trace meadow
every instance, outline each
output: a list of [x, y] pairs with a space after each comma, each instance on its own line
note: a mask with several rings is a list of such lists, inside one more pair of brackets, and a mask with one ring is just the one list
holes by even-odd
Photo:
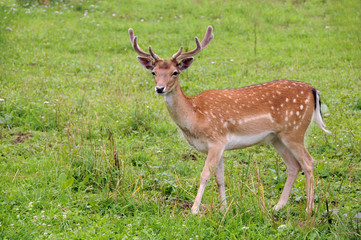
[[[361, 2], [356, 0], [230, 1], [222, 0], [148, 1], [144, 0], [118, 1], [52, 0], [48, 6], [43, 1], [21, 0], [6, 0], [0, 2], [0, 239], [361, 239], [361, 220], [354, 217], [361, 209]], [[168, 114], [162, 97], [155, 94], [153, 76], [139, 64], [128, 37], [128, 28], [133, 28], [143, 49], [150, 45], [161, 58], [170, 58], [182, 44], [186, 49], [194, 49], [194, 36], [202, 38], [208, 25], [213, 25], [215, 37], [208, 47], [195, 57], [193, 65], [181, 75], [181, 85], [187, 96], [194, 96], [208, 89], [235, 88], [280, 79], [299, 80], [313, 85], [321, 94], [323, 117], [330, 134], [326, 134], [314, 124], [310, 125], [305, 144], [315, 160], [315, 209], [309, 216], [306, 212], [306, 185], [304, 175], [300, 173], [292, 190], [289, 202], [280, 212], [274, 212], [271, 208], [277, 203], [287, 176], [287, 171], [281, 158], [271, 146], [263, 145], [224, 153], [228, 210], [221, 213], [216, 183], [212, 177], [205, 191], [199, 215], [195, 216], [190, 213], [206, 155], [197, 152], [188, 145]]]

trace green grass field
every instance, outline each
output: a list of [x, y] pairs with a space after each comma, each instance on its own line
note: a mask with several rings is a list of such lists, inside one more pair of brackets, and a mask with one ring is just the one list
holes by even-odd
[[[77, 0], [51, 1], [49, 6], [40, 5], [34, 0], [0, 1], [0, 239], [299, 239], [361, 239], [361, 219], [357, 222], [354, 217], [361, 209], [361, 1], [302, 0], [284, 1], [204, 1], [200, 0], [172, 1], [87, 1]], [[234, 88], [279, 79], [299, 80], [309, 83], [321, 92], [324, 120], [331, 134], [324, 133], [313, 123], [309, 129], [306, 144], [315, 161], [315, 209], [311, 217], [305, 213], [306, 187], [304, 175], [299, 174], [286, 207], [279, 212], [271, 211], [279, 198], [287, 176], [285, 165], [272, 147], [265, 145], [225, 153], [226, 193], [230, 209], [224, 214], [220, 212], [217, 188], [213, 178], [208, 185], [202, 201], [202, 213], [198, 216], [190, 215], [190, 208], [197, 190], [205, 156], [191, 149], [168, 115], [163, 98], [155, 95], [153, 76], [139, 64], [130, 43], [127, 30], [133, 28], [143, 49], [151, 45], [157, 54], [168, 59], [182, 44], [187, 50], [195, 47], [194, 36], [202, 37], [208, 25], [213, 25], [215, 38], [204, 51], [196, 56], [194, 64], [181, 77], [182, 90], [190, 97], [212, 88]], [[334, 214], [323, 214], [327, 209], [339, 211]]]

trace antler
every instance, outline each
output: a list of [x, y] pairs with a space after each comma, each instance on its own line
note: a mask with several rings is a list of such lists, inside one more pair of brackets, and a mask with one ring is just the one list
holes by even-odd
[[161, 58], [152, 51], [151, 46], [149, 46], [149, 52], [151, 53], [147, 53], [141, 49], [137, 43], [137, 36], [134, 36], [134, 32], [132, 28], [128, 28], [130, 29], [128, 31], [131, 43], [135, 51], [141, 56], [154, 59], [155, 60], [161, 60]]
[[172, 61], [176, 61], [178, 62], [183, 59], [191, 57], [195, 55], [204, 49], [214, 37], [213, 33], [212, 32], [213, 29], [212, 26], [208, 26], [207, 30], [203, 39], [201, 43], [200, 43], [198, 38], [196, 37], [195, 36], [196, 48], [193, 50], [188, 52], [182, 53], [183, 47], [181, 46], [177, 53], [174, 54], [171, 59]]

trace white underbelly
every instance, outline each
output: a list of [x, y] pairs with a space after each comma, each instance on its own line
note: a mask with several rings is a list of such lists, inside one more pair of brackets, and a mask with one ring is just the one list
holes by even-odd
[[208, 152], [208, 145], [207, 141], [200, 139], [189, 137], [184, 134], [184, 136], [189, 144], [195, 149], [201, 152]]
[[236, 149], [244, 148], [250, 146], [263, 142], [270, 142], [273, 137], [274, 137], [274, 133], [269, 131], [265, 132], [263, 132], [258, 134], [252, 135], [241, 135], [229, 134], [227, 137], [227, 143], [225, 149], [225, 150]]

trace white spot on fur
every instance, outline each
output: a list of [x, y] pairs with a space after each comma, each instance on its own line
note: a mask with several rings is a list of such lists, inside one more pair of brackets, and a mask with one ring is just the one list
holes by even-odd
[[296, 99], [293, 99], [293, 103], [296, 103]]
[[300, 105], [300, 110], [302, 110], [304, 106], [302, 105]]
[[269, 112], [268, 114], [264, 114], [256, 116], [251, 117], [244, 119], [244, 121], [245, 123], [261, 119], [267, 119], [272, 120], [271, 114]]
[[290, 100], [287, 98], [284, 100], [287, 102]]

